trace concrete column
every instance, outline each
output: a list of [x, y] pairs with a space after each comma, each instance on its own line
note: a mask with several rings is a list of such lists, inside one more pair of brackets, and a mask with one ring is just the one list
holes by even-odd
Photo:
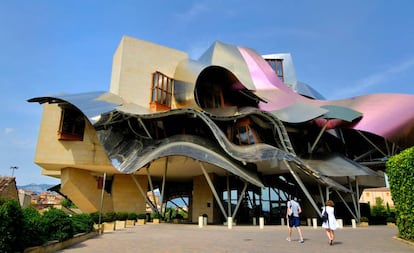
[[203, 215], [203, 225], [206, 226], [207, 226], [208, 222], [208, 217], [204, 217]]
[[312, 226], [311, 218], [307, 218], [307, 222], [308, 226]]
[[256, 217], [253, 217], [253, 226], [256, 226], [257, 224]]
[[204, 219], [203, 220], [204, 217], [203, 216], [199, 216], [198, 219], [198, 225], [201, 229], [203, 227]]
[[317, 218], [313, 218], [312, 220], [313, 224], [313, 228], [316, 229], [317, 227]]
[[283, 218], [281, 218], [281, 225], [284, 226], [285, 226], [285, 219]]
[[260, 229], [263, 229], [264, 227], [264, 217], [260, 217], [259, 219], [259, 223]]

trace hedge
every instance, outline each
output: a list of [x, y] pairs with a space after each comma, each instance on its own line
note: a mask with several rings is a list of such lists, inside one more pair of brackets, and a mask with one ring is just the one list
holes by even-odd
[[17, 201], [12, 199], [0, 199], [0, 252], [21, 252], [28, 247], [43, 245], [45, 242], [54, 240], [63, 241], [72, 238], [74, 234], [93, 231], [93, 220], [91, 215], [87, 214], [77, 214], [70, 216], [60, 209], [50, 208], [42, 215], [33, 207], [29, 207], [22, 209]]
[[386, 171], [389, 181], [392, 198], [394, 202], [396, 215], [396, 224], [398, 228], [398, 236], [404, 239], [414, 241], [414, 196], [413, 192], [414, 186], [414, 147], [411, 147], [394, 156], [390, 157], [386, 164]]

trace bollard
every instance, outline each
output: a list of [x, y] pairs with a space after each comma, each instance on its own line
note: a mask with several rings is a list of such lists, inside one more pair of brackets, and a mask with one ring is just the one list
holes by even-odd
[[312, 226], [311, 218], [307, 218], [307, 222], [308, 226]]
[[312, 220], [313, 224], [313, 228], [316, 229], [317, 227], [317, 218], [313, 218]]
[[203, 226], [203, 221], [204, 223], [203, 219], [204, 217], [203, 216], [199, 216], [198, 219], [198, 225], [201, 229]]
[[338, 228], [343, 228], [343, 219], [337, 219]]
[[281, 225], [284, 226], [285, 226], [285, 219], [283, 218], [281, 218]]
[[356, 228], [356, 220], [354, 219], [352, 219], [352, 228]]
[[253, 217], [253, 225], [256, 226], [257, 225], [256, 221], [256, 217]]
[[203, 215], [203, 225], [206, 226], [207, 226], [208, 222], [208, 217], [204, 217]]
[[260, 217], [259, 220], [260, 229], [263, 229], [264, 227], [264, 217]]
[[228, 229], [232, 229], [233, 221], [232, 222], [232, 217], [228, 217], [227, 220]]

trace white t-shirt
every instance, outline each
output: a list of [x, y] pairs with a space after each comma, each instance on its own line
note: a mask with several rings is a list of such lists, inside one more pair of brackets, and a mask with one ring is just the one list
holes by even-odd
[[290, 213], [287, 215], [292, 215], [292, 213], [294, 217], [299, 217], [299, 211], [301, 208], [298, 202], [294, 201], [295, 200], [291, 200], [289, 201], [288, 202], [288, 206], [290, 209]]

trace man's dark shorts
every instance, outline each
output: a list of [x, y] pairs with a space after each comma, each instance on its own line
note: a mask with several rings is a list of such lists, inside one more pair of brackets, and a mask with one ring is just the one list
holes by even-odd
[[300, 225], [300, 221], [299, 217], [291, 216], [293, 217], [289, 218], [289, 227], [299, 227]]

